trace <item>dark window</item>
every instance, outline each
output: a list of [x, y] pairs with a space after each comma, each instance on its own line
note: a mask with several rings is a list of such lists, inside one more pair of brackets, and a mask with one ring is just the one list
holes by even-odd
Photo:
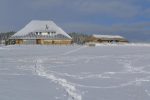
[[54, 34], [57, 32], [52, 31], [54, 32], [50, 32]]

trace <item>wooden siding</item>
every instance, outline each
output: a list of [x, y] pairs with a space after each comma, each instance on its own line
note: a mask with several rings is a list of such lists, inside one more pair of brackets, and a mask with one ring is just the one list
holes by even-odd
[[42, 39], [36, 39], [36, 44], [43, 44], [43, 43]]
[[23, 40], [21, 39], [17, 39], [15, 40], [16, 44], [23, 44]]
[[37, 44], [46, 45], [51, 45], [64, 44], [64, 45], [67, 44], [71, 44], [73, 42], [70, 40], [47, 40], [41, 39], [37, 39]]
[[[65, 45], [72, 44], [72, 40], [50, 40], [40, 39], [36, 39], [36, 44], [45, 45]], [[16, 40], [16, 44], [25, 44], [23, 41], [25, 40], [21, 39], [16, 39], [15, 42]], [[27, 41], [27, 40], [26, 39], [26, 41]]]

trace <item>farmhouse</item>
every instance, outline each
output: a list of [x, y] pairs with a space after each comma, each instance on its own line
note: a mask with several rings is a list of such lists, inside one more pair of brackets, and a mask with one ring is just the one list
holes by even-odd
[[16, 33], [11, 37], [10, 36], [10, 41], [14, 41], [15, 44], [40, 44], [44, 45], [45, 44], [49, 45], [54, 44], [71, 44], [72, 42], [72, 38], [64, 31], [52, 21], [50, 20], [42, 21], [44, 20], [33, 20], [22, 29]]
[[126, 43], [130, 42], [123, 37], [118, 35], [94, 35], [96, 34], [92, 35], [92, 36], [88, 41], [88, 42], [97, 43]]

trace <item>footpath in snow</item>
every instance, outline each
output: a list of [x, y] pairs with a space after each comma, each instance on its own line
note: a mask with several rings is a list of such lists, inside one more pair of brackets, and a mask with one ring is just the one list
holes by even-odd
[[69, 82], [65, 79], [56, 77], [54, 74], [48, 73], [47, 72], [45, 68], [41, 65], [42, 61], [41, 59], [37, 59], [36, 62], [35, 67], [35, 71], [39, 76], [44, 77], [50, 80], [59, 85], [63, 88], [64, 88], [64, 91], [65, 89], [67, 96], [68, 94], [68, 100], [82, 100], [82, 96], [81, 96], [79, 91], [77, 90], [73, 84]]

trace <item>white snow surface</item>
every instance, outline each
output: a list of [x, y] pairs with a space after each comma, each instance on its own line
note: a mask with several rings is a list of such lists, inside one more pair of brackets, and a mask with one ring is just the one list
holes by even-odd
[[95, 47], [81, 46], [53, 46], [27, 45], [1, 46], [0, 49], [0, 100], [150, 100], [150, 44], [131, 44], [119, 45], [100, 45]]
[[93, 37], [100, 38], [109, 38], [110, 39], [114, 38], [118, 38], [125, 39], [121, 36], [117, 35], [100, 35], [94, 34]]
[[[57, 36], [57, 34], [61, 34], [71, 39], [71, 37], [63, 30], [52, 21], [50, 20], [33, 20], [29, 23], [23, 28], [12, 36], [23, 36], [28, 34], [32, 32], [36, 32], [40, 31], [38, 32], [42, 31], [40, 32], [46, 31], [44, 30], [49, 31], [55, 31]], [[46, 26], [48, 29], [46, 30]]]

